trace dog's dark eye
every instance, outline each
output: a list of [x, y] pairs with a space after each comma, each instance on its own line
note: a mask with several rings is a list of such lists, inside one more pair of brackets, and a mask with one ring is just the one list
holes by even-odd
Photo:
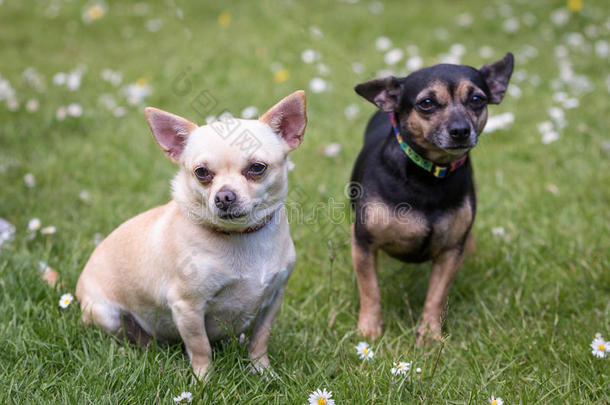
[[212, 179], [212, 173], [206, 168], [202, 166], [201, 167], [197, 167], [194, 171], [195, 176], [201, 181], [204, 182], [210, 182]]
[[255, 176], [259, 176], [263, 174], [265, 171], [267, 167], [264, 163], [257, 162], [252, 164], [251, 164], [247, 171], [249, 175]]
[[480, 108], [484, 106], [486, 102], [485, 98], [482, 97], [477, 95], [471, 96], [470, 103], [473, 108]]
[[431, 112], [435, 109], [436, 105], [436, 103], [430, 98], [425, 98], [417, 103], [417, 107], [420, 111], [425, 112]]

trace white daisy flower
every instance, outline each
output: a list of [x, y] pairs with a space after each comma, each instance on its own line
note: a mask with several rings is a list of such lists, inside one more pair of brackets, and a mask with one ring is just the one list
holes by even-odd
[[394, 70], [390, 69], [379, 69], [375, 74], [376, 77], [385, 77], [393, 75], [395, 75], [395, 74]]
[[56, 118], [58, 121], [62, 121], [66, 118], [67, 114], [66, 107], [64, 106], [59, 106], [56, 112]]
[[355, 119], [358, 115], [360, 111], [360, 109], [359, 105], [355, 104], [350, 104], [345, 108], [344, 113], [346, 118], [351, 121]]
[[81, 70], [77, 69], [69, 73], [66, 78], [66, 84], [67, 88], [71, 91], [75, 91], [79, 89], [81, 84], [83, 72]]
[[85, 190], [84, 190], [79, 193], [79, 198], [82, 202], [87, 203], [88, 203], [92, 200], [91, 199], [89, 192]]
[[127, 111], [127, 109], [126, 108], [122, 106], [117, 106], [113, 111], [113, 115], [116, 117], [122, 117], [126, 115]]
[[4, 79], [0, 76], [0, 101], [7, 100], [15, 98], [15, 91], [8, 80]]
[[466, 52], [466, 46], [460, 43], [455, 43], [457, 44], [453, 44], [450, 48], [450, 53], [459, 57], [463, 56]]
[[74, 299], [73, 295], [69, 293], [68, 293], [61, 295], [59, 302], [59, 306], [64, 309], [68, 307]]
[[382, 2], [378, 1], [374, 1], [369, 4], [369, 10], [372, 14], [376, 14], [377, 15], [382, 13], [384, 9], [384, 6]]
[[423, 66], [424, 62], [422, 57], [418, 55], [415, 55], [411, 57], [406, 61], [406, 68], [410, 71], [414, 71], [419, 69]]
[[565, 25], [568, 21], [570, 17], [570, 14], [568, 10], [564, 8], [560, 8], [560, 9], [555, 10], [551, 13], [550, 17], [553, 24], [557, 26], [561, 26]]
[[152, 89], [150, 85], [147, 84], [147, 80], [144, 78], [140, 78], [134, 83], [132, 83], [123, 88], [122, 92], [126, 97], [130, 105], [138, 105], [147, 97], [152, 93]]
[[101, 233], [95, 233], [93, 237], [93, 242], [96, 247], [98, 245], [103, 241], [104, 237]]
[[461, 60], [461, 58], [454, 54], [449, 54], [441, 54], [439, 57], [439, 63], [454, 64], [460, 64]]
[[315, 93], [321, 93], [327, 90], [328, 86], [327, 82], [323, 79], [318, 77], [316, 77], [310, 80], [309, 86], [312, 92]]
[[155, 32], [159, 31], [162, 27], [163, 21], [160, 19], [153, 19], [148, 21], [147, 20], [146, 26], [149, 32]]
[[301, 54], [301, 58], [304, 63], [310, 64], [318, 60], [319, 60], [320, 56], [319, 52], [316, 51], [311, 49], [305, 49]]
[[221, 121], [232, 121], [234, 118], [233, 114], [229, 111], [225, 111], [221, 113], [218, 118]]
[[28, 229], [30, 232], [34, 232], [38, 231], [41, 227], [41, 222], [39, 218], [32, 218], [28, 223]]
[[559, 139], [559, 135], [556, 131], [552, 130], [554, 131], [547, 132], [542, 135], [542, 143], [545, 144], [549, 144], [558, 140]]
[[328, 391], [325, 389], [322, 390], [318, 389], [311, 394], [308, 399], [309, 405], [334, 405], [335, 401], [332, 399], [332, 392]]
[[38, 73], [34, 67], [28, 67], [22, 74], [22, 76], [28, 84], [40, 92], [44, 92], [46, 90], [46, 86], [43, 77]]
[[560, 191], [558, 187], [556, 185], [552, 184], [547, 184], [546, 186], [545, 184], [545, 189], [549, 192], [554, 195], [559, 195]]
[[595, 51], [597, 55], [601, 58], [608, 58], [609, 55], [610, 57], [610, 45], [607, 41], [603, 40], [599, 40], [595, 42]]
[[562, 106], [566, 109], [571, 109], [575, 108], [579, 106], [579, 99], [573, 97], [566, 99], [562, 104]]
[[249, 106], [245, 108], [244, 108], [241, 113], [241, 117], [244, 119], [254, 119], [258, 114], [259, 113], [257, 107], [253, 106]]
[[563, 122], [565, 119], [565, 114], [563, 110], [561, 108], [557, 107], [551, 107], [547, 110], [549, 115], [554, 121], [559, 122]]
[[526, 13], [522, 16], [523, 23], [530, 27], [531, 27], [535, 25], [537, 21], [537, 17], [532, 13], [528, 13], [530, 12]]
[[590, 345], [592, 349], [592, 353], [595, 357], [600, 358], [605, 358], [610, 352], [610, 342], [606, 342], [601, 335], [597, 336], [597, 334], [595, 338]]
[[173, 398], [174, 402], [179, 403], [188, 403], [192, 402], [192, 393], [190, 392], [183, 392], [178, 396]]
[[325, 147], [324, 152], [325, 156], [330, 157], [335, 157], [340, 153], [341, 149], [341, 145], [338, 143], [330, 143]]
[[397, 362], [399, 363], [394, 362], [393, 364], [393, 368], [391, 368], [390, 372], [395, 375], [400, 374], [398, 375], [403, 375], [407, 373], [410, 369], [411, 365], [411, 362]]
[[88, 23], [98, 20], [105, 16], [107, 11], [107, 7], [105, 3], [101, 2], [94, 2], [85, 9], [82, 14], [82, 18], [83, 22]]
[[29, 99], [26, 103], [26, 111], [31, 113], [36, 112], [39, 108], [39, 103], [37, 99]]
[[417, 369], [416, 367], [416, 373], [420, 374], [422, 371], [422, 369], [418, 367]]
[[114, 87], [119, 86], [122, 80], [122, 73], [119, 71], [114, 71], [110, 69], [103, 69], [101, 73], [101, 76], [103, 80], [108, 82], [112, 84]]
[[16, 230], [14, 226], [9, 222], [2, 218], [0, 218], [0, 248], [5, 242], [9, 242], [13, 240]]
[[369, 345], [365, 342], [361, 342], [356, 346], [355, 346], [357, 353], [360, 357], [361, 359], [369, 361], [374, 356], [374, 352], [371, 350]]
[[388, 65], [394, 65], [400, 61], [404, 56], [404, 52], [402, 49], [398, 48], [393, 48], [385, 54], [384, 58], [384, 62]]
[[495, 236], [501, 237], [506, 236], [506, 232], [504, 228], [502, 227], [495, 227], [493, 228], [492, 229], [492, 234]]
[[357, 74], [361, 74], [364, 72], [365, 68], [364, 64], [363, 64], [359, 62], [355, 62], [353, 63], [352, 64], [352, 68], [353, 72]]
[[54, 85], [60, 86], [65, 84], [67, 80], [67, 74], [63, 72], [59, 72], [54, 75], [52, 80]]
[[458, 25], [459, 25], [463, 27], [467, 27], [472, 25], [474, 21], [474, 19], [472, 15], [468, 13], [463, 13], [457, 16], [457, 18]]
[[15, 98], [9, 98], [6, 102], [7, 109], [12, 112], [14, 112], [18, 110], [20, 105], [18, 100]]
[[508, 87], [507, 91], [510, 96], [516, 99], [520, 98], [522, 94], [522, 92], [521, 88], [514, 84], [510, 84]]
[[24, 182], [26, 186], [26, 187], [31, 188], [35, 187], [36, 183], [35, 176], [31, 173], [26, 173], [24, 177]]
[[106, 93], [102, 94], [98, 97], [98, 104], [102, 106], [111, 111], [115, 108], [117, 107], [117, 103], [115, 99], [111, 94]]
[[54, 226], [48, 226], [46, 227], [41, 229], [40, 232], [43, 235], [51, 235], [56, 233], [56, 227]]
[[320, 39], [324, 37], [324, 35], [320, 28], [316, 26], [310, 26], [309, 29], [311, 36], [316, 39]]
[[383, 36], [376, 38], [375, 45], [377, 50], [382, 51], [387, 51], [392, 45], [392, 41], [387, 37]]
[[317, 66], [317, 70], [320, 75], [327, 75], [330, 73], [330, 69], [327, 65], [323, 63], [319, 63]]
[[511, 17], [504, 21], [502, 25], [503, 30], [508, 33], [513, 33], [519, 30], [520, 24], [518, 19], [514, 17]]
[[503, 113], [489, 117], [486, 125], [483, 131], [485, 133], [490, 133], [500, 129], [504, 129], [508, 127], [515, 121], [514, 114], [510, 112]]
[[502, 398], [498, 397], [497, 398], [492, 395], [490, 399], [489, 400], [490, 405], [503, 405], [504, 402], [503, 402]]
[[83, 110], [81, 105], [76, 103], [72, 103], [67, 106], [66, 111], [69, 116], [74, 117], [80, 117], [82, 114]]

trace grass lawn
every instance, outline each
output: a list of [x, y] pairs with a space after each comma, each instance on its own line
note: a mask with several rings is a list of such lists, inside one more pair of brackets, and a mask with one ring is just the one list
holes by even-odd
[[[420, 403], [486, 404], [493, 394], [507, 403], [610, 404], [610, 358], [594, 358], [589, 345], [598, 331], [610, 339], [610, 74], [609, 69], [610, 13], [603, 3], [585, 0], [581, 11], [569, 11], [566, 1], [445, 1], [431, 2], [326, 1], [190, 2], [172, 0], [142, 3], [110, 1], [87, 11], [91, 4], [78, 0], [0, 0], [0, 216], [16, 227], [14, 239], [0, 246], [0, 403], [110, 403], [133, 404], [171, 403], [183, 390], [193, 393], [193, 403], [304, 404], [312, 390], [327, 388], [338, 404]], [[235, 341], [216, 345], [212, 371], [206, 383], [193, 383], [187, 356], [180, 345], [138, 349], [82, 324], [76, 301], [64, 310], [57, 305], [62, 293], [73, 292], [79, 275], [98, 239], [132, 216], [169, 200], [169, 182], [176, 169], [154, 143], [143, 116], [143, 106], [153, 105], [201, 123], [228, 110], [239, 116], [247, 106], [256, 106], [260, 114], [284, 96], [299, 88], [307, 89], [309, 123], [303, 145], [292, 154], [290, 202], [301, 204], [307, 220], [292, 223], [291, 231], [297, 250], [297, 263], [269, 345], [276, 379], [251, 375], [245, 347]], [[409, 68], [451, 60], [476, 66], [501, 58], [508, 50], [515, 52], [516, 68], [509, 93], [501, 106], [491, 106], [490, 114], [514, 113], [514, 123], [483, 136], [473, 154], [479, 201], [475, 230], [478, 251], [466, 260], [450, 294], [444, 341], [425, 348], [414, 345], [414, 333], [426, 293], [429, 265], [405, 265], [381, 254], [379, 261], [385, 328], [381, 339], [370, 343], [375, 357], [366, 363], [356, 356], [358, 292], [349, 254], [349, 211], [344, 191], [372, 106], [352, 91], [355, 84], [393, 72], [404, 76]], [[57, 292], [41, 280], [40, 260], [60, 273], [64, 285]], [[412, 362], [412, 371], [398, 378], [389, 373], [394, 361]], [[55, 234], [27, 231], [32, 218], [40, 218], [42, 228], [56, 226]], [[342, 147], [334, 157], [324, 149], [335, 142]], [[123, 89], [133, 83], [130, 101]], [[385, 35], [393, 44], [383, 49]]]

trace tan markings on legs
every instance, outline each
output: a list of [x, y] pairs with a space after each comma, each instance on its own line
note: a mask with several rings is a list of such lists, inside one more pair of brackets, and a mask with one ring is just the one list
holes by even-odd
[[250, 358], [253, 363], [254, 367], [257, 372], [262, 373], [271, 366], [267, 354], [269, 334], [282, 303], [284, 295], [284, 288], [278, 291], [273, 301], [265, 311], [259, 315], [254, 326], [250, 341], [248, 345], [248, 349]]
[[474, 231], [471, 229], [469, 233], [465, 242], [465, 251], [470, 255], [474, 255], [476, 252], [476, 243], [474, 237]]
[[376, 251], [371, 248], [361, 248], [356, 241], [354, 234], [354, 225], [352, 225], [352, 258], [360, 294], [360, 311], [358, 325], [359, 333], [366, 337], [374, 339], [381, 335], [382, 327], [381, 302], [378, 284], [376, 266]]
[[463, 256], [459, 249], [455, 249], [442, 253], [437, 257], [433, 261], [428, 290], [424, 306], [421, 324], [418, 329], [418, 334], [417, 343], [426, 342], [428, 337], [439, 340], [441, 337], [441, 317], [451, 285], [460, 268]]
[[171, 304], [172, 316], [189, 355], [194, 373], [199, 379], [203, 379], [206, 373], [210, 363], [211, 353], [211, 347], [205, 330], [204, 313], [201, 309], [198, 303], [181, 300]]

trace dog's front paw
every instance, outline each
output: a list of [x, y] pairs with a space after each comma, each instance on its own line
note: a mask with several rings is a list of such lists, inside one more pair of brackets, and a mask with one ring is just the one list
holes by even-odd
[[206, 364], [193, 364], [192, 366], [195, 377], [200, 381], [204, 381], [208, 375], [209, 371], [209, 363], [204, 363]]
[[252, 372], [255, 374], [263, 374], [268, 370], [270, 370], [270, 362], [268, 357], [265, 353], [265, 355], [259, 357], [253, 358], [251, 358], [252, 364]]
[[268, 363], [262, 363], [257, 360], [253, 360], [251, 364], [251, 370], [252, 374], [262, 375], [267, 381], [271, 379], [275, 379], [278, 377], [271, 367]]
[[383, 321], [381, 316], [361, 313], [359, 318], [358, 327], [358, 331], [361, 336], [368, 338], [375, 339], [381, 336], [382, 331], [382, 327]]
[[417, 334], [416, 343], [419, 344], [428, 345], [432, 340], [439, 341], [441, 340], [441, 327], [440, 322], [424, 322], [418, 327], [416, 334]]

